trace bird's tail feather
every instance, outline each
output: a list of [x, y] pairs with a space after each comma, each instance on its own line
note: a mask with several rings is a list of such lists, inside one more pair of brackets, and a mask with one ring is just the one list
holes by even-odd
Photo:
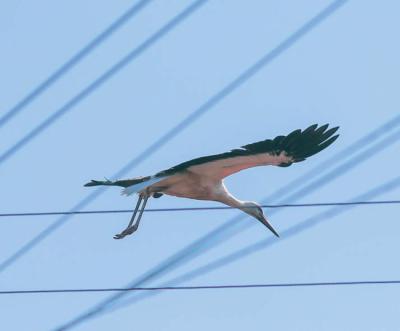
[[115, 185], [113, 181], [107, 180], [100, 181], [96, 180], [91, 180], [91, 181], [83, 185], [86, 187], [98, 186], [102, 186], [106, 185], [107, 186], [111, 186]]
[[96, 180], [92, 180], [84, 185], [85, 187], [100, 186], [118, 186], [125, 187], [125, 188], [136, 184], [144, 182], [152, 178], [150, 177], [152, 176], [146, 176], [144, 177], [138, 177], [130, 179], [120, 180], [110, 181], [112, 180], [107, 179], [100, 181]]

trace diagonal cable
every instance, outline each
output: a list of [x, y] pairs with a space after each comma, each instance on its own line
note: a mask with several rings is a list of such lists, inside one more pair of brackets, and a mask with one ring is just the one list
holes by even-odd
[[[211, 240], [208, 240], [210, 235], [214, 244], [218, 241], [220, 235], [225, 232], [226, 224], [224, 224], [181, 250], [167, 259], [159, 265], [152, 269], [136, 280], [127, 286], [137, 286], [147, 282], [172, 269], [177, 266], [207, 250], [205, 243], [211, 244]], [[300, 28], [254, 65], [245, 72], [241, 77], [250, 77], [256, 72], [255, 68], [259, 68], [272, 60], [285, 50], [291, 46], [299, 39], [317, 26], [325, 19], [331, 15], [344, 4], [348, 1], [342, 0], [333, 2]], [[118, 293], [97, 304], [92, 308], [61, 326], [56, 328], [56, 330], [65, 330], [70, 329], [95, 316], [104, 310], [108, 305], [122, 297], [125, 293]]]
[[[240, 214], [221, 225], [179, 251], [146, 273], [138, 279], [128, 284], [128, 287], [133, 287], [140, 286], [163, 275], [188, 261], [221, 244], [230, 238], [257, 224], [256, 222], [243, 222], [244, 216]], [[365, 150], [352, 156], [348, 161], [342, 163], [326, 174], [308, 184], [304, 187], [290, 194], [283, 202], [292, 202], [303, 197], [342, 175], [356, 166], [381, 152], [396, 142], [400, 139], [400, 130], [397, 131]], [[126, 294], [124, 293], [118, 293], [105, 300], [87, 313], [73, 320], [74, 323], [83, 321], [107, 310], [108, 306]], [[272, 215], [280, 210], [274, 209], [268, 215]], [[274, 238], [271, 240], [278, 240]], [[352, 148], [351, 145], [348, 149]]]
[[78, 104], [85, 99], [117, 73], [124, 68], [131, 62], [173, 29], [209, 0], [197, 0], [190, 5], [137, 47], [131, 51], [94, 81], [85, 88], [52, 114], [24, 136], [6, 151], [0, 155], [0, 165], [7, 160], [32, 140], [53, 124], [59, 119], [74, 108]]
[[[237, 261], [245, 257], [279, 243], [303, 232], [332, 218], [350, 210], [356, 207], [356, 205], [349, 205], [342, 208], [338, 207], [334, 207], [317, 214], [282, 232], [280, 241], [269, 238], [261, 240], [257, 242], [204, 265], [194, 269], [160, 285], [159, 287], [175, 286], [194, 279], [198, 277]], [[369, 200], [395, 189], [400, 186], [400, 175], [376, 187], [363, 194], [353, 198], [349, 202], [354, 201], [358, 199]], [[118, 302], [104, 312], [111, 312], [142, 300], [158, 293], [142, 293]]]
[[112, 35], [132, 18], [149, 4], [153, 0], [141, 0], [131, 7], [103, 31], [69, 59], [48, 77], [36, 87], [32, 90], [0, 118], [0, 128], [3, 126], [32, 102], [40, 95], [83, 59], [91, 52], [108, 39]]
[[[212, 96], [203, 104], [175, 126], [158, 139], [145, 150], [136, 157], [130, 161], [112, 177], [117, 178], [123, 176], [154, 153], [207, 112], [242, 85], [254, 75], [297, 42], [300, 39], [316, 27], [344, 4], [348, 0], [337, 0], [332, 3], [273, 49], [267, 53], [255, 63], [244, 71], [231, 82], [218, 92]], [[43, 240], [63, 225], [70, 219], [71, 215], [65, 215], [46, 228], [6, 259], [0, 265], [0, 273], [1, 273]], [[94, 191], [72, 207], [70, 211], [76, 211], [82, 209], [99, 196], [105, 189], [99, 189]], [[198, 6], [201, 3], [197, 2]]]
[[[206, 107], [208, 105], [204, 105], [196, 110], [190, 115], [176, 125], [159, 138], [141, 153], [128, 162], [125, 166], [118, 170], [112, 177], [117, 178], [123, 176], [139, 164], [149, 157], [173, 138], [180, 133], [180, 131], [192, 124], [202, 113], [208, 110]], [[43, 240], [63, 225], [70, 219], [71, 215], [65, 215], [47, 227], [21, 247], [10, 256], [0, 263], [0, 273], [1, 273]], [[193, 12], [203, 4], [205, 0], [195, 2], [185, 10], [178, 15], [155, 35], [153, 35], [153, 39], [148, 39], [146, 43], [141, 45], [147, 47], [163, 34], [176, 25], [182, 20]], [[104, 187], [93, 191], [71, 208], [69, 212], [73, 212], [82, 209], [104, 192]], [[125, 57], [125, 61], [129, 61], [129, 57]], [[68, 110], [64, 105], [64, 111]], [[130, 55], [132, 56], [137, 53], [131, 53]], [[71, 102], [66, 105], [72, 106]], [[122, 66], [122, 61], [118, 63]], [[74, 102], [79, 102], [76, 98]], [[222, 99], [224, 95], [219, 98]], [[138, 47], [136, 50], [139, 51]]]
[[[196, 269], [169, 282], [171, 284], [178, 284], [205, 274], [225, 266], [245, 257], [271, 246], [281, 241], [272, 240], [268, 238], [249, 245], [239, 250]], [[343, 208], [334, 207], [313, 216], [297, 224], [282, 232], [282, 237], [283, 241], [292, 238], [292, 237], [312, 228], [332, 218], [350, 210], [356, 207], [355, 205], [349, 205]], [[400, 176], [398, 176], [385, 183], [374, 188], [369, 191], [354, 198], [355, 199], [371, 199], [400, 187]]]
[[292, 181], [278, 190], [273, 194], [264, 200], [269, 201], [281, 198], [281, 196], [285, 194], [294, 187], [298, 187], [304, 184], [304, 178], [313, 178], [317, 174], [323, 173], [327, 169], [328, 169], [339, 160], [343, 160], [351, 156], [356, 152], [367, 146], [372, 142], [380, 138], [400, 126], [400, 115], [397, 115], [392, 118], [368, 134], [367, 134], [345, 149], [344, 150], [333, 155], [321, 163], [317, 166], [313, 168], [305, 174], [297, 179]]

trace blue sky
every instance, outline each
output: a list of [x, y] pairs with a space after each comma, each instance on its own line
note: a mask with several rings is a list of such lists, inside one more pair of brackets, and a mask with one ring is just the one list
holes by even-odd
[[[93, 178], [110, 177], [136, 156], [332, 2], [319, 0], [279, 1], [209, 1], [56, 122], [0, 165], [2, 212], [57, 211], [68, 210], [93, 191], [81, 185]], [[127, 176], [147, 175], [194, 157], [221, 152], [249, 143], [287, 133], [314, 123], [339, 125], [341, 136], [333, 146], [306, 161], [288, 168], [267, 167], [251, 169], [226, 179], [227, 185], [237, 197], [246, 200], [262, 201], [281, 187], [309, 171], [397, 115], [400, 102], [398, 98], [400, 48], [396, 45], [400, 4], [395, 0], [373, 1], [351, 0], [186, 129], [130, 171]], [[79, 325], [76, 330], [130, 330], [133, 326], [145, 330], [264, 329], [286, 330], [392, 330], [398, 325], [400, 288], [394, 286], [368, 286], [368, 287], [257, 289], [162, 293]], [[119, 241], [111, 239], [128, 223], [128, 214], [87, 215], [74, 217], [0, 274], [1, 289], [122, 287], [193, 241], [237, 215], [235, 210], [170, 213], [146, 213], [140, 228], [135, 235]], [[180, 285], [400, 279], [400, 268], [397, 262], [399, 222], [395, 219], [397, 205], [355, 207], [296, 235], [278, 240], [275, 244]], [[21, 1], [0, 2], [0, 37], [3, 44], [0, 65], [0, 110], [3, 115], [37, 85], [132, 5], [130, 1], [100, 3], [96, 1]], [[112, 36], [1, 129], [0, 152], [5, 151], [192, 2], [154, 0]], [[1, 324], [8, 330], [51, 330], [87, 310], [108, 295], [92, 293], [18, 296], [0, 296]], [[350, 170], [297, 201], [302, 202], [342, 201], [351, 199], [398, 176], [399, 162], [399, 144], [396, 139], [393, 144], [377, 151]], [[272, 235], [249, 218], [240, 221], [244, 230], [212, 249], [147, 285], [156, 286]], [[0, 261], [4, 261], [19, 248], [59, 218], [47, 217], [1, 218]], [[327, 208], [264, 210], [273, 225], [281, 233]], [[119, 189], [108, 189], [84, 209], [131, 209], [136, 201], [119, 196]], [[149, 202], [149, 208], [209, 206], [218, 204], [165, 197]], [[399, 187], [374, 199], [397, 199], [400, 192]], [[376, 141], [382, 141], [393, 131], [380, 135]], [[318, 170], [314, 175], [317, 180], [321, 174]]]

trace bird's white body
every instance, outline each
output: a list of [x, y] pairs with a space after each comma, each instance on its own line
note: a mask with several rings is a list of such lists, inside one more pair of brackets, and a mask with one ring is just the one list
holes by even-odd
[[234, 157], [198, 165], [191, 166], [185, 170], [169, 176], [156, 178], [154, 175], [147, 181], [124, 188], [123, 193], [128, 195], [134, 193], [144, 193], [147, 189], [148, 193], [159, 192], [173, 196], [201, 200], [207, 200], [218, 201], [234, 207], [238, 207], [241, 201], [234, 198], [227, 190], [223, 182], [223, 178], [244, 169], [257, 166], [268, 165], [277, 165], [283, 163], [291, 162], [292, 158], [287, 156], [285, 152], [281, 152], [278, 156], [272, 156], [266, 153], [255, 154], [250, 156]]
[[[256, 203], [237, 199], [230, 194], [223, 182], [224, 178], [242, 170], [252, 167], [270, 165], [286, 167], [296, 162], [300, 162], [324, 149], [335, 141], [338, 135], [334, 135], [338, 128], [328, 129], [328, 124], [320, 127], [315, 124], [304, 130], [296, 130], [286, 136], [279, 136], [272, 140], [268, 139], [244, 146], [239, 149], [235, 149], [229, 152], [197, 158], [180, 164], [151, 176], [115, 181], [91, 181], [85, 186], [111, 185], [124, 187], [122, 194], [129, 195], [138, 192], [139, 198], [135, 211], [127, 228], [114, 238], [119, 239], [136, 231], [148, 198], [153, 196], [157, 198], [164, 194], [192, 199], [217, 201], [232, 207], [238, 208], [254, 217], [267, 227], [277, 236], [279, 236], [266, 219], [261, 208]], [[137, 222], [133, 225], [133, 221], [142, 201], [144, 200]]]
[[199, 175], [190, 171], [186, 171], [171, 176], [149, 187], [150, 190], [158, 191], [168, 195], [200, 200], [215, 200], [225, 192], [223, 185], [221, 180]]

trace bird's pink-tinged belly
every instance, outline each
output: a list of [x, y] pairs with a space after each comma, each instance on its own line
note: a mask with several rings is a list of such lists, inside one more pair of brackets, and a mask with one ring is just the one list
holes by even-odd
[[200, 177], [196, 175], [189, 173], [185, 173], [183, 174], [175, 175], [157, 184], [161, 188], [160, 192], [168, 195], [193, 199], [206, 200], [214, 200], [215, 195], [219, 189], [220, 183], [213, 180], [209, 178]]

